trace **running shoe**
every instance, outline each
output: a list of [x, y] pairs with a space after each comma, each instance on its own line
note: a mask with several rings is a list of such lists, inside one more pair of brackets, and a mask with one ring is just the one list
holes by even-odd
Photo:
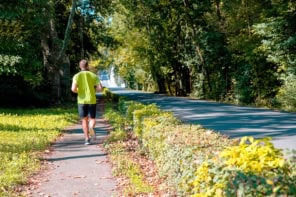
[[91, 144], [90, 139], [86, 139], [88, 140], [85, 140], [85, 145], [90, 145]]

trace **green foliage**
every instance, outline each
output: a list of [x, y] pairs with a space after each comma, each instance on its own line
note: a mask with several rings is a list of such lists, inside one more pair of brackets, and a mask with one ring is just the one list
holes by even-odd
[[126, 141], [128, 139], [128, 135], [126, 131], [124, 130], [119, 129], [115, 130], [111, 131], [111, 132], [105, 142], [107, 144], [114, 142], [122, 141]]
[[[82, 24], [83, 19], [75, 10], [75, 5], [72, 13], [75, 14], [74, 21], [70, 20], [70, 28], [66, 28], [69, 17], [69, 8], [74, 1], [51, 1], [46, 0], [18, 1], [13, 0], [1, 2], [0, 11], [0, 76], [8, 76], [13, 79], [21, 77], [21, 82], [17, 85], [20, 86], [22, 81], [31, 86], [32, 92], [23, 92], [27, 98], [32, 94], [38, 94], [45, 103], [51, 102], [58, 103], [65, 100], [70, 99], [70, 92], [69, 88], [71, 79], [70, 70], [76, 72], [78, 61], [82, 58], [98, 57], [100, 55], [97, 49], [98, 43], [101, 45], [110, 44], [113, 39], [106, 35], [106, 22], [109, 12], [112, 12], [111, 1], [107, 0], [96, 2], [92, 2], [92, 7], [96, 16], [100, 14], [100, 20], [89, 20], [89, 18]], [[62, 51], [66, 51], [66, 54], [59, 57]], [[69, 29], [73, 31], [70, 38]], [[70, 64], [76, 67], [70, 69]], [[47, 91], [41, 90], [44, 86]], [[20, 94], [15, 93], [15, 98]], [[15, 92], [19, 92], [22, 90], [17, 90]], [[67, 46], [68, 40], [70, 45]], [[60, 96], [64, 98], [56, 98]], [[8, 86], [5, 90], [9, 89]]]
[[134, 162], [129, 156], [127, 151], [122, 143], [113, 143], [105, 146], [105, 147], [110, 154], [111, 152], [111, 159], [113, 163], [114, 166], [113, 173], [115, 176], [123, 176], [128, 179], [128, 182], [124, 189], [124, 195], [131, 196], [141, 195], [146, 194], [153, 192], [153, 187], [148, 184], [144, 179], [144, 177], [141, 171], [141, 168], [138, 163]]
[[294, 75], [290, 75], [285, 80], [285, 84], [281, 87], [277, 96], [277, 98], [283, 109], [290, 111], [295, 111], [296, 109], [296, 76]]
[[221, 156], [222, 158], [226, 158], [226, 165], [229, 167], [236, 167], [244, 172], [251, 172], [255, 174], [262, 175], [268, 174], [273, 170], [278, 168], [282, 168], [284, 164], [284, 159], [281, 151], [276, 149], [270, 141], [271, 139], [268, 138], [260, 140], [255, 140], [251, 137], [244, 137], [238, 146], [231, 147], [226, 149], [222, 151]]
[[191, 182], [195, 194], [193, 196], [265, 196], [276, 196], [295, 195], [296, 190], [295, 183], [295, 164], [289, 162], [284, 159], [280, 150], [276, 149], [272, 144], [269, 139], [255, 140], [251, 137], [243, 137], [239, 145], [234, 146], [230, 146], [225, 149], [218, 155], [207, 160], [200, 164], [195, 173], [195, 179]]
[[124, 76], [130, 87], [159, 92], [167, 92], [172, 95], [190, 95], [200, 98], [246, 104], [252, 104], [270, 107], [274, 107], [277, 94], [282, 85], [282, 75], [295, 74], [295, 5], [290, 1], [261, 1], [257, 0], [247, 1], [187, 1], [183, 2], [177, 1], [144, 2], [140, 1], [118, 1], [115, 5], [114, 21], [110, 26], [110, 33], [117, 42], [116, 48], [112, 49], [111, 55], [114, 59], [114, 63], [118, 68], [118, 74]]
[[37, 153], [46, 149], [49, 145], [60, 133], [62, 129], [77, 119], [75, 110], [72, 108], [70, 109], [62, 108], [50, 109], [19, 109], [21, 110], [13, 109], [1, 109], [0, 118], [0, 155], [1, 159], [0, 170], [0, 195], [2, 196], [11, 195], [14, 187], [25, 182], [27, 177], [34, 171], [38, 170], [39, 162]]
[[153, 188], [144, 182], [143, 175], [142, 175], [140, 166], [136, 163], [125, 159], [127, 158], [125, 157], [124, 157], [120, 159], [123, 163], [121, 165], [121, 172], [123, 172], [124, 171], [126, 176], [128, 177], [131, 183], [125, 190], [124, 192], [126, 195], [131, 196], [139, 194], [148, 193], [153, 191]]
[[244, 196], [291, 196], [295, 195], [296, 189], [295, 185], [296, 167], [296, 163], [285, 159], [281, 150], [275, 148], [269, 139], [256, 140], [251, 137], [243, 137], [239, 144], [237, 140], [231, 140], [224, 136], [211, 130], [207, 130], [198, 125], [189, 125], [183, 124], [174, 117], [172, 113], [162, 111], [154, 105], [145, 105], [137, 102], [121, 100], [120, 108], [121, 113], [116, 114], [133, 120], [133, 133], [141, 143], [141, 150], [157, 165], [159, 174], [163, 179], [169, 188], [167, 194], [173, 196]]
[[141, 194], [145, 194], [153, 191], [153, 187], [146, 183], [142, 174], [140, 166], [132, 160], [129, 156], [125, 146], [125, 142], [129, 139], [128, 130], [129, 132], [133, 122], [129, 120], [124, 114], [123, 110], [128, 108], [125, 104], [124, 99], [120, 99], [119, 111], [109, 108], [105, 111], [104, 116], [110, 123], [112, 125], [113, 129], [108, 137], [105, 142], [105, 147], [111, 155], [111, 159], [113, 163], [114, 167], [113, 172], [116, 176], [123, 176], [129, 180], [127, 185], [125, 185], [124, 194], [128, 196], [133, 196]]
[[133, 101], [127, 102], [129, 101], [125, 101], [124, 104], [126, 107], [127, 105], [126, 110], [126, 116], [128, 120], [133, 121], [134, 116], [133, 112], [136, 110], [139, 110], [143, 108], [144, 106], [145, 108], [145, 105], [141, 103]]
[[199, 126], [187, 125], [182, 125], [180, 121], [175, 118], [171, 112], [162, 112], [159, 108], [154, 105], [146, 105], [132, 101], [127, 101], [121, 100], [120, 108], [121, 110], [125, 109], [126, 113], [118, 113], [112, 118], [111, 122], [116, 119], [117, 115], [120, 115], [130, 120], [131, 118], [133, 125], [133, 134], [141, 141], [142, 149], [158, 166], [160, 175], [163, 176], [170, 187], [170, 192], [172, 195], [177, 193], [181, 195], [189, 194], [190, 189], [187, 182], [193, 178], [196, 165], [195, 159], [200, 158], [204, 158], [206, 155], [211, 154], [230, 144], [229, 140], [211, 131], [205, 130]]
[[[42, 1], [22, 1], [15, 4], [12, 2], [6, 2], [1, 5], [0, 24], [3, 27], [0, 31], [0, 41], [1, 45], [0, 50], [0, 75], [5, 74], [16, 74], [20, 76], [24, 76], [24, 79], [34, 85], [39, 85], [41, 81], [40, 77], [37, 73], [41, 73], [42, 63], [42, 58], [40, 48], [35, 46], [41, 42], [37, 39], [41, 36], [39, 32], [43, 30], [48, 17], [40, 10], [44, 10], [48, 8], [47, 1], [40, 0]], [[32, 9], [27, 9], [28, 6]]]
[[119, 96], [115, 94], [112, 93], [109, 89], [105, 87], [103, 90], [103, 97], [106, 101], [113, 102], [118, 102], [119, 98]]
[[[155, 104], [151, 104], [152, 105], [146, 105], [142, 108], [141, 109], [133, 110], [133, 120], [134, 132], [137, 137], [141, 137], [142, 133], [142, 122], [145, 117], [148, 117], [154, 115], [160, 115], [160, 110]], [[134, 109], [136, 109], [131, 105], [130, 107]]]
[[[146, 131], [147, 133], [143, 134], [143, 144], [150, 156], [159, 168], [159, 174], [167, 178], [165, 179], [171, 187], [171, 191], [176, 193], [181, 196], [188, 196], [191, 192], [193, 188], [188, 184], [195, 177], [194, 172], [197, 167], [199, 162], [204, 160], [210, 155], [217, 154], [215, 153], [232, 143], [226, 138], [211, 131], [207, 131], [199, 126], [187, 125], [179, 125], [169, 124], [163, 123], [165, 124], [157, 124]], [[168, 122], [170, 122], [170, 118], [168, 118]]]

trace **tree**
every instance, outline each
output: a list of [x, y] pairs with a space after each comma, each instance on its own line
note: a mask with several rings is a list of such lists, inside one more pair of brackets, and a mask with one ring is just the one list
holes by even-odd
[[[70, 66], [71, 62], [78, 62], [77, 49], [82, 48], [85, 53], [85, 58], [89, 58], [93, 53], [97, 53], [96, 44], [94, 40], [99, 38], [95, 36], [103, 25], [98, 24], [100, 15], [95, 6], [100, 5], [100, 11], [106, 13], [110, 10], [107, 5], [112, 2], [108, 0], [97, 2], [93, 2], [92, 6], [90, 1], [82, 0], [68, 0], [56, 1], [52, 0], [48, 1], [44, 0], [38, 1], [6, 1], [0, 4], [1, 13], [0, 22], [4, 27], [0, 35], [1, 46], [0, 51], [0, 75], [9, 75], [10, 77], [19, 76], [25, 80], [25, 82], [31, 84], [33, 89], [38, 92], [37, 96], [43, 95], [43, 99], [48, 99], [48, 102], [57, 103], [69, 96], [70, 70]], [[83, 40], [77, 41], [70, 37], [72, 29], [82, 33]], [[86, 7], [80, 11], [86, 12], [83, 15], [77, 11], [77, 3], [91, 5], [90, 7]], [[78, 31], [75, 27], [79, 26], [79, 21], [84, 20], [84, 24], [83, 31]], [[85, 46], [79, 47], [83, 42]], [[99, 3], [105, 3], [103, 6]]]

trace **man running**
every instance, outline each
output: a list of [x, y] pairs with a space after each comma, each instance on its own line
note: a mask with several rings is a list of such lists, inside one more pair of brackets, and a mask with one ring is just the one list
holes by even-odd
[[[80, 72], [74, 75], [72, 84], [71, 88], [72, 92], [77, 93], [78, 109], [79, 115], [82, 121], [82, 128], [84, 133], [85, 139], [85, 145], [91, 145], [90, 133], [94, 133], [94, 129], [96, 122], [96, 91], [102, 91], [103, 87], [97, 75], [92, 72], [88, 70], [88, 62], [83, 59], [79, 63]], [[94, 136], [95, 138], [95, 133]]]

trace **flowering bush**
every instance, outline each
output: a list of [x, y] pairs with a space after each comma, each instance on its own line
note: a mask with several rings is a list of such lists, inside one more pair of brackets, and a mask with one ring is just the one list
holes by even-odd
[[121, 103], [121, 113], [128, 120], [135, 136], [141, 141], [141, 145], [147, 156], [155, 162], [158, 167], [159, 173], [170, 187], [167, 195], [178, 196], [184, 196], [207, 197], [218, 196], [292, 196], [296, 196], [296, 170], [295, 163], [285, 160], [281, 150], [275, 148], [271, 142], [270, 138], [256, 140], [251, 137], [243, 137], [239, 144], [237, 140], [232, 140], [216, 132], [202, 128], [200, 125], [189, 125], [183, 124], [178, 120], [169, 112], [163, 112], [155, 105], [146, 105], [128, 100], [127, 104]]

